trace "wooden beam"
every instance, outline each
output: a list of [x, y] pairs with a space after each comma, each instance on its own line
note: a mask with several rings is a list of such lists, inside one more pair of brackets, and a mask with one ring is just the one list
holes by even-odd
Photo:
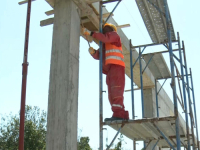
[[48, 25], [50, 25], [54, 23], [54, 18], [48, 18], [48, 19], [40, 21], [40, 26], [42, 27]]
[[[53, 24], [54, 22], [54, 18], [48, 18], [48, 19], [40, 21], [40, 26], [42, 27]], [[81, 30], [80, 29], [80, 34], [86, 41], [87, 39], [83, 32], [85, 31]], [[94, 39], [93, 40], [97, 43], [99, 42]], [[90, 42], [92, 42], [91, 38], [89, 41]], [[80, 28], [82, 28], [81, 25]]]
[[[25, 0], [17, 3], [20, 5], [28, 3], [28, 0]], [[36, 0], [31, 0], [34, 1]]]
[[130, 24], [126, 24], [117, 26], [115, 27], [120, 28], [130, 27]]
[[92, 21], [93, 24], [98, 30], [99, 26], [99, 21], [98, 17], [94, 12], [92, 8], [90, 7], [89, 6], [85, 1], [81, 0], [73, 0], [75, 4], [79, 7], [80, 10], [86, 14], [88, 18]]
[[[106, 13], [102, 15], [102, 18], [107, 18], [110, 14], [111, 13]], [[114, 16], [114, 14], [110, 15], [113, 16]], [[98, 17], [100, 17], [99, 15]]]
[[[147, 86], [143, 87], [143, 90], [148, 89], [154, 88], [156, 86]], [[137, 88], [133, 89], [135, 90], [141, 90], [141, 88], [139, 87]], [[131, 91], [131, 89], [129, 90], [125, 90], [125, 92], [127, 92]]]
[[92, 4], [93, 3], [103, 1], [101, 0], [85, 0], [88, 4]]
[[54, 10], [49, 10], [51, 11], [47, 11], [44, 13], [48, 16], [54, 14]]
[[[54, 10], [48, 10], [50, 11], [46, 11], [45, 14], [48, 16], [54, 14]], [[107, 18], [110, 14], [111, 13], [106, 13], [102, 15], [102, 18]], [[83, 17], [87, 16], [87, 15], [83, 13], [82, 12], [81, 17]], [[115, 16], [113, 14], [110, 16]], [[99, 16], [98, 15], [98, 17], [99, 17]], [[127, 25], [128, 25], [128, 24], [127, 23]], [[130, 24], [129, 25], [130, 27]], [[119, 28], [120, 28], [120, 27], [119, 26]]]

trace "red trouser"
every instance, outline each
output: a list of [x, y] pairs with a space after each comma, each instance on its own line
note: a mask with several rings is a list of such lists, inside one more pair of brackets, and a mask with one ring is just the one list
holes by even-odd
[[117, 117], [120, 118], [129, 119], [128, 113], [129, 112], [124, 110], [124, 106], [123, 101], [124, 97], [123, 97], [125, 82], [125, 68], [123, 66], [111, 64], [110, 67], [110, 68], [107, 74], [106, 81], [108, 88], [108, 96], [112, 109], [113, 113], [113, 117]]

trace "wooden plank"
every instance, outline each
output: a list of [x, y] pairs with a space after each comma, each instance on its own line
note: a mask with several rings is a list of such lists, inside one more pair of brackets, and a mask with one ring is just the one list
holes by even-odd
[[93, 3], [103, 1], [101, 0], [85, 0], [88, 4], [92, 4]]
[[[48, 16], [54, 14], [54, 10], [50, 10], [48, 11], [47, 11], [44, 13]], [[107, 18], [110, 14], [111, 13], [106, 13], [102, 15], [102, 18]], [[88, 16], [84, 13], [81, 13], [81, 17], [83, 17]], [[125, 24], [128, 26], [129, 25], [130, 27], [130, 24]], [[113, 14], [110, 16], [115, 16]], [[121, 26], [117, 26], [120, 28], [121, 28]], [[124, 26], [126, 25], [121, 25]], [[98, 15], [98, 17], [99, 17], [99, 16]]]
[[115, 27], [120, 28], [130, 27], [130, 24], [126, 24], [117, 26]]
[[48, 18], [48, 19], [40, 21], [40, 26], [42, 27], [48, 25], [50, 25], [54, 23], [54, 18]]
[[54, 14], [54, 10], [49, 10], [51, 11], [47, 11], [44, 13], [48, 16]]
[[81, 0], [73, 0], [76, 5], [78, 6], [81, 11], [85, 13], [90, 20], [91, 20], [93, 25], [98, 29], [99, 27], [99, 21], [98, 17], [94, 12], [92, 8], [88, 6], [88, 5], [85, 1]]
[[[156, 86], [152, 85], [154, 86], [149, 86], [143, 87], [143, 90], [148, 89], [154, 88]], [[141, 88], [134, 88], [134, 90], [141, 90]], [[132, 90], [130, 88], [129, 90], [125, 90], [125, 92], [128, 92]]]
[[[20, 5], [28, 3], [28, 0], [25, 0], [17, 3]], [[34, 1], [36, 0], [31, 0]]]

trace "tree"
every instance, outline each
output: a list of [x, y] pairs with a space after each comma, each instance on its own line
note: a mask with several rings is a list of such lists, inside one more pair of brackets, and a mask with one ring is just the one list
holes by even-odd
[[118, 141], [117, 146], [116, 144], [114, 150], [123, 150], [122, 146], [122, 142], [123, 142], [127, 143], [124, 141], [124, 138], [122, 134], [120, 134], [120, 138], [117, 139], [119, 139], [119, 143]]
[[81, 137], [79, 142], [78, 143], [78, 150], [92, 150], [89, 144], [89, 139], [90, 141], [89, 137]]
[[[40, 108], [35, 106], [33, 107], [27, 105], [25, 108], [25, 120], [24, 145], [24, 149], [27, 150], [45, 150], [46, 148], [46, 125], [47, 121], [46, 116], [47, 116], [45, 111], [40, 111]], [[1, 120], [2, 121], [0, 125], [0, 149], [13, 150], [17, 150], [18, 148], [19, 134], [19, 115], [14, 115], [10, 114], [9, 116], [2, 117]]]

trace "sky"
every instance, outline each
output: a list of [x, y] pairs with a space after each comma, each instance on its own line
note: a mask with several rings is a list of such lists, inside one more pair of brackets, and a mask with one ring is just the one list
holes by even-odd
[[[22, 74], [22, 66], [24, 49], [25, 29], [27, 5], [18, 5], [18, 1], [1, 1], [0, 10], [0, 114], [2, 115], [11, 113], [15, 114], [19, 112], [20, 107]], [[29, 64], [28, 69], [27, 84], [26, 105], [37, 106], [44, 110], [47, 110], [50, 63], [50, 59], [52, 42], [52, 37], [53, 25], [42, 27], [40, 27], [40, 21], [54, 16], [46, 16], [44, 12], [52, 9], [44, 0], [37, 0], [32, 3], [31, 18], [29, 45], [28, 60]], [[90, 144], [93, 149], [98, 149], [99, 129], [99, 88], [99, 62], [91, 57], [88, 52], [88, 43], [82, 38], [80, 38], [79, 88], [78, 111], [78, 136], [89, 136], [90, 140]], [[200, 124], [200, 100], [199, 85], [200, 81], [199, 74], [199, 63], [198, 63], [200, 54], [199, 50], [200, 32], [200, 23], [199, 19], [200, 9], [199, 10], [200, 1], [196, 0], [191, 1], [181, 0], [168, 0], [168, 3], [175, 33], [179, 32], [181, 38], [185, 43], [188, 68], [192, 68], [194, 86], [198, 121]], [[128, 38], [132, 40], [133, 46], [152, 43], [138, 9], [134, 0], [123, 0], [114, 13], [114, 18], [119, 25], [130, 24], [131, 27], [122, 29]], [[104, 118], [111, 117], [112, 114], [109, 103], [107, 99], [107, 93], [103, 95], [104, 103], [103, 101]], [[108, 138], [108, 143], [110, 143], [116, 132], [107, 126], [104, 132], [104, 146], [106, 143], [106, 138]], [[140, 92], [138, 91], [135, 96], [136, 100], [135, 106], [136, 108], [136, 116], [141, 119], [141, 109]], [[131, 101], [130, 91], [124, 94], [124, 100], [125, 108], [131, 115], [131, 109], [130, 105]], [[123, 143], [124, 149], [132, 150], [132, 141], [126, 138]], [[130, 80], [127, 76], [125, 89], [130, 89]], [[110, 12], [114, 6], [113, 4], [109, 4], [105, 6]], [[103, 76], [103, 89], [107, 90], [105, 82], [105, 76]], [[96, 44], [92, 43], [93, 48], [99, 48]], [[169, 88], [166, 87], [166, 92], [170, 94]], [[139, 149], [142, 147], [140, 142], [137, 148]], [[155, 50], [150, 48], [148, 52]], [[197, 126], [200, 130], [200, 125]], [[165, 49], [163, 46], [161, 50]]]

